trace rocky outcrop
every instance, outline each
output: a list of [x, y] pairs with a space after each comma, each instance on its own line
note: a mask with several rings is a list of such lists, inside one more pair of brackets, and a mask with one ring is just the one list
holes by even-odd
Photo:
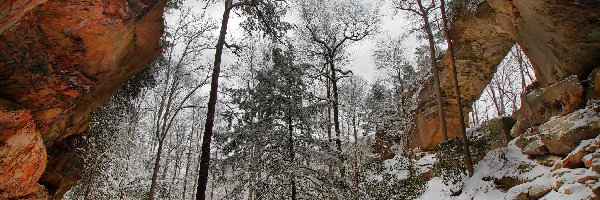
[[475, 133], [483, 134], [479, 137], [483, 137], [489, 145], [489, 150], [491, 150], [506, 146], [507, 143], [513, 139], [510, 134], [511, 130], [515, 124], [515, 119], [510, 117], [501, 117], [499, 118], [495, 118], [483, 123], [483, 124], [474, 130]]
[[[478, 99], [484, 88], [490, 81], [498, 65], [506, 55], [514, 44], [509, 34], [501, 32], [491, 23], [490, 16], [484, 13], [489, 11], [483, 11], [479, 14], [474, 15], [467, 12], [460, 13], [456, 20], [452, 25], [452, 33], [455, 46], [455, 52], [459, 83], [461, 88], [462, 102], [468, 105]], [[427, 150], [431, 150], [442, 141], [443, 137], [438, 131], [439, 125], [439, 120], [436, 107], [436, 97], [433, 85], [433, 81], [426, 81], [424, 86], [419, 92], [418, 110], [416, 117], [416, 134], [412, 137], [413, 145], [422, 147]], [[451, 77], [449, 69], [445, 63], [448, 63], [450, 57], [444, 56], [442, 62], [440, 79], [444, 98], [446, 101], [446, 116], [448, 132], [451, 138], [457, 137], [459, 124], [458, 116], [456, 112], [456, 101], [452, 92]]]
[[46, 158], [46, 149], [40, 134], [36, 129], [35, 122], [30, 111], [20, 106], [4, 100], [0, 100], [0, 130], [2, 130], [0, 137], [0, 199], [7, 199], [13, 197], [18, 197], [33, 193], [38, 179], [42, 174], [45, 168]]
[[[515, 43], [521, 46], [532, 64], [541, 89], [552, 85], [573, 75], [586, 79], [589, 75], [600, 63], [600, 3], [591, 0], [575, 1], [541, 0], [487, 0], [479, 4], [474, 13], [464, 11], [459, 13], [452, 24], [451, 32], [456, 47], [458, 77], [464, 105], [468, 108], [481, 94], [486, 86], [490, 81], [498, 65]], [[441, 142], [441, 135], [438, 130], [439, 120], [436, 115], [435, 96], [432, 83], [423, 87], [419, 94], [418, 111], [416, 117], [417, 130], [413, 136], [414, 143], [427, 149], [431, 149]], [[456, 103], [450, 79], [450, 71], [447, 65], [449, 58], [445, 55], [442, 60], [441, 75], [442, 88], [446, 102], [445, 110], [447, 117], [448, 130], [451, 137], [457, 137], [458, 119], [456, 109]]]
[[574, 75], [545, 88], [536, 88], [527, 90], [527, 93], [521, 95], [521, 107], [514, 115], [518, 121], [512, 131], [511, 135], [515, 137], [522, 134], [529, 128], [533, 126], [537, 126], [547, 121], [554, 116], [563, 116], [581, 108], [584, 104], [584, 89], [577, 75]]
[[[544, 166], [550, 166], [546, 175], [514, 186], [508, 190], [507, 199], [538, 199], [542, 197], [550, 199], [572, 195], [577, 195], [580, 199], [599, 198], [598, 183], [600, 179], [600, 129], [594, 129], [600, 122], [600, 101], [590, 101], [586, 107], [564, 116], [556, 117], [541, 125], [528, 129], [526, 133], [518, 137], [514, 143], [521, 151], [531, 159]], [[542, 148], [546, 151], [531, 151], [533, 145]]]
[[593, 102], [591, 106], [585, 107], [587, 108], [572, 113], [562, 117], [557, 117], [539, 126], [539, 130], [541, 130], [540, 135], [540, 139], [549, 152], [554, 155], [565, 155], [577, 147], [581, 141], [596, 137], [600, 132], [600, 107], [600, 103]]
[[[477, 165], [473, 176], [467, 180], [459, 199], [485, 199], [490, 196], [496, 199], [509, 199], [513, 200], [526, 199], [600, 199], [600, 173], [597, 173], [600, 169], [600, 132], [596, 132], [596, 138], [581, 141], [577, 147], [571, 150], [566, 157], [547, 155], [524, 155], [525, 150], [515, 145], [518, 138], [505, 147], [490, 151]], [[583, 109], [574, 113], [587, 110]]]
[[[163, 29], [163, 21], [162, 16], [166, 1], [111, 0], [65, 1], [8, 0], [0, 3], [0, 96], [4, 99], [0, 109], [0, 119], [2, 123], [0, 130], [0, 190], [0, 199], [32, 196], [37, 190], [38, 194], [44, 186], [36, 186], [45, 168], [54, 169], [59, 160], [51, 160], [47, 162], [46, 149], [64, 141], [68, 137], [79, 134], [87, 128], [91, 111], [107, 101], [127, 79], [158, 57], [161, 50], [159, 42]], [[49, 180], [56, 175], [51, 172], [64, 173], [57, 169], [43, 175]], [[62, 185], [45, 185], [51, 191], [64, 191], [56, 188]], [[55, 156], [50, 159], [61, 159]], [[46, 163], [54, 165], [46, 167]]]
[[384, 131], [377, 131], [375, 135], [375, 142], [372, 146], [374, 152], [378, 155], [380, 160], [385, 160], [393, 158], [395, 155], [394, 151], [392, 150], [392, 146], [397, 143], [400, 139], [387, 135]]
[[581, 141], [594, 138], [600, 134], [600, 102], [596, 101], [590, 101], [586, 107], [571, 113], [564, 116], [554, 117], [547, 122], [535, 127], [530, 128], [523, 134], [518, 137], [515, 141], [515, 145], [521, 148], [524, 155], [536, 156], [550, 154], [557, 156], [564, 156], [573, 151], [576, 147], [580, 145]]

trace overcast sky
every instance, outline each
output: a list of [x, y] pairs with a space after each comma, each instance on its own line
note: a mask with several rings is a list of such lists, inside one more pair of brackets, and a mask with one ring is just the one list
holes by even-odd
[[[349, 50], [350, 54], [350, 61], [348, 65], [343, 67], [347, 69], [353, 70], [355, 75], [359, 75], [365, 78], [367, 81], [372, 82], [379, 76], [375, 69], [375, 64], [372, 55], [376, 48], [377, 39], [384, 37], [400, 37], [405, 34], [409, 26], [405, 18], [401, 13], [394, 15], [390, 4], [387, 2], [379, 8], [382, 15], [380, 32], [376, 34], [350, 46]], [[228, 38], [235, 40], [242, 37], [243, 31], [239, 24], [243, 19], [232, 13], [228, 27]], [[219, 2], [215, 4], [210, 5], [206, 10], [207, 15], [216, 20], [219, 25], [222, 18], [223, 8], [223, 4]], [[206, 2], [195, 0], [188, 0], [183, 4], [187, 7], [191, 7], [194, 11], [201, 12], [206, 5]], [[418, 43], [414, 36], [405, 39], [405, 47], [412, 52]], [[224, 65], [233, 63], [234, 58], [227, 54], [224, 58]], [[286, 21], [298, 21], [292, 14]], [[213, 52], [208, 52], [204, 55], [212, 59]], [[168, 15], [166, 20], [170, 21], [172, 17]], [[374, 2], [380, 0], [364, 0]], [[412, 57], [412, 53], [407, 55]]]

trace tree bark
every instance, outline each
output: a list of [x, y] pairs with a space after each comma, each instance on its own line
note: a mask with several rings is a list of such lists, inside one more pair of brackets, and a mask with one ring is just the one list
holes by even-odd
[[152, 177], [150, 190], [149, 195], [149, 199], [152, 200], [154, 199], [154, 197], [156, 189], [158, 172], [159, 172], [161, 156], [163, 148], [164, 135], [163, 138], [159, 138], [157, 154], [155, 160], [153, 169], [153, 173]]
[[525, 73], [524, 71], [525, 69], [523, 65], [523, 59], [520, 48], [517, 47], [515, 50], [516, 52], [516, 57], [519, 67], [521, 79], [521, 86], [522, 92], [524, 92], [526, 87]]
[[448, 22], [446, 17], [445, 0], [441, 0], [441, 4], [440, 6], [444, 33], [446, 37], [448, 48], [447, 52], [450, 58], [450, 65], [452, 76], [453, 87], [457, 102], [457, 109], [459, 120], [459, 130], [463, 145], [464, 157], [464, 162], [468, 172], [469, 177], [473, 175], [473, 168], [468, 138], [466, 132], [466, 127], [460, 90], [457, 75], [457, 71], [456, 67], [453, 47], [453, 43], [451, 39], [451, 35], [448, 26]]
[[357, 124], [356, 109], [356, 105], [354, 105], [354, 111], [352, 114], [353, 131], [354, 141], [354, 156], [353, 177], [353, 184], [356, 189], [357, 189], [359, 180], [358, 179], [358, 171], [357, 173], [358, 167], [358, 135]]
[[490, 95], [492, 99], [492, 101], [497, 112], [499, 116], [503, 116], [504, 114], [504, 113], [500, 105], [500, 103], [497, 96], [496, 97], [496, 93], [493, 87], [493, 83], [491, 83], [489, 89]]
[[[287, 116], [288, 125], [289, 137], [288, 139], [289, 143], [289, 150], [291, 161], [292, 166], [296, 165], [295, 164], [295, 155], [294, 148], [293, 133], [293, 129], [292, 118], [291, 113], [287, 112], [289, 116]], [[295, 172], [294, 174], [295, 167], [292, 167], [292, 174], [290, 179], [291, 185], [291, 196], [292, 200], [296, 200], [297, 198], [297, 191], [295, 179]]]
[[[328, 146], [330, 146], [334, 143], [332, 141], [331, 120], [331, 100], [330, 102], [331, 96], [331, 83], [328, 78], [325, 78], [326, 87], [327, 103], [327, 130]], [[330, 174], [333, 170], [331, 164], [328, 164], [328, 172], [330, 172]]]
[[208, 171], [210, 159], [210, 146], [212, 139], [215, 114], [218, 92], [218, 82], [220, 71], [220, 67], [222, 59], [223, 48], [225, 43], [225, 39], [227, 31], [227, 27], [232, 4], [232, 0], [225, 0], [225, 9], [223, 15], [220, 33], [218, 41], [216, 45], [215, 58], [211, 78], [211, 88], [209, 96], [207, 115], [203, 137], [202, 145], [201, 150], [202, 148], [200, 163], [200, 169], [197, 189], [196, 200], [205, 200], [205, 195], [208, 178]]
[[342, 154], [341, 141], [341, 135], [339, 119], [338, 97], [338, 92], [335, 68], [335, 66], [333, 62], [333, 58], [329, 58], [331, 59], [330, 64], [331, 77], [333, 100], [333, 109], [334, 125], [334, 129], [336, 133], [336, 137], [335, 141], [338, 152], [339, 151], [341, 163], [340, 170], [340, 175], [341, 177], [345, 177], [344, 159], [341, 155]]

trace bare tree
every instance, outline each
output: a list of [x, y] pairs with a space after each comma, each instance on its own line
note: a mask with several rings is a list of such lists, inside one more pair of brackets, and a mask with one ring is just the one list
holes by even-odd
[[346, 113], [346, 117], [347, 129], [348, 135], [352, 135], [353, 139], [352, 149], [354, 158], [352, 160], [352, 183], [355, 188], [357, 188], [359, 184], [359, 164], [361, 155], [360, 155], [358, 131], [360, 123], [359, 120], [360, 108], [364, 102], [367, 84], [367, 81], [360, 76], [356, 75], [349, 78], [342, 82], [342, 102], [344, 106]]
[[197, 16], [189, 10], [182, 11], [176, 24], [179, 24], [168, 31], [169, 33], [165, 39], [167, 46], [162, 59], [158, 61], [161, 80], [161, 84], [155, 92], [157, 99], [157, 104], [154, 110], [153, 127], [155, 136], [158, 142], [157, 152], [155, 157], [151, 184], [150, 186], [149, 199], [154, 199], [157, 185], [157, 178], [160, 166], [161, 158], [167, 136], [173, 126], [173, 123], [183, 109], [190, 106], [186, 104], [199, 88], [207, 84], [208, 77], [197, 81], [195, 77], [202, 76], [199, 72], [201, 68], [190, 69], [191, 66], [197, 64], [199, 55], [210, 46], [207, 37], [207, 32], [214, 29], [214, 25], [204, 19], [203, 16]]
[[[328, 69], [329, 74], [327, 77], [331, 85], [332, 99], [330, 99], [333, 110], [333, 121], [334, 129], [336, 134], [335, 141], [337, 149], [341, 155], [342, 151], [341, 136], [339, 113], [339, 98], [337, 82], [340, 78], [349, 75], [350, 71], [346, 71], [335, 65], [347, 61], [347, 55], [345, 51], [351, 43], [361, 41], [366, 37], [374, 33], [378, 29], [379, 16], [376, 9], [371, 5], [355, 0], [329, 0], [325, 1], [307, 0], [300, 3], [300, 9], [304, 27], [300, 31], [302, 37], [313, 45], [311, 52], [312, 55], [324, 59], [325, 65]], [[343, 164], [343, 158], [339, 173], [343, 178], [345, 175], [345, 170]]]

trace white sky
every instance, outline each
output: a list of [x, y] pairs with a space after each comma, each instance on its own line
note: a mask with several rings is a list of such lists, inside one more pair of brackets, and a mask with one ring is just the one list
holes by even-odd
[[[398, 37], [406, 33], [406, 30], [409, 25], [402, 13], [393, 17], [393, 10], [389, 2], [386, 1], [381, 7], [380, 11], [382, 15], [380, 32], [376, 34], [350, 46], [349, 50], [350, 54], [350, 61], [348, 65], [343, 67], [347, 69], [353, 70], [355, 75], [361, 76], [371, 83], [378, 77], [374, 61], [371, 55], [375, 51], [378, 38], [387, 36]], [[242, 19], [232, 12], [228, 27], [228, 40], [236, 41], [242, 38], [243, 30], [239, 25]], [[222, 18], [223, 5], [220, 1], [209, 6], [206, 10], [207, 15], [216, 20], [219, 26]], [[197, 0], [188, 0], [183, 4], [187, 7], [191, 7], [193, 11], [201, 12], [206, 5], [205, 2]], [[412, 52], [418, 43], [415, 37], [406, 38], [404, 46]], [[225, 55], [223, 59], [224, 66], [232, 63], [236, 59], [230, 55]], [[210, 61], [214, 55], [214, 52], [206, 52], [205, 55]], [[287, 21], [297, 21], [292, 13]], [[171, 21], [168, 15], [166, 20]], [[367, 0], [374, 2], [379, 0]], [[411, 52], [408, 56], [412, 56]], [[218, 29], [215, 33], [218, 34]]]

